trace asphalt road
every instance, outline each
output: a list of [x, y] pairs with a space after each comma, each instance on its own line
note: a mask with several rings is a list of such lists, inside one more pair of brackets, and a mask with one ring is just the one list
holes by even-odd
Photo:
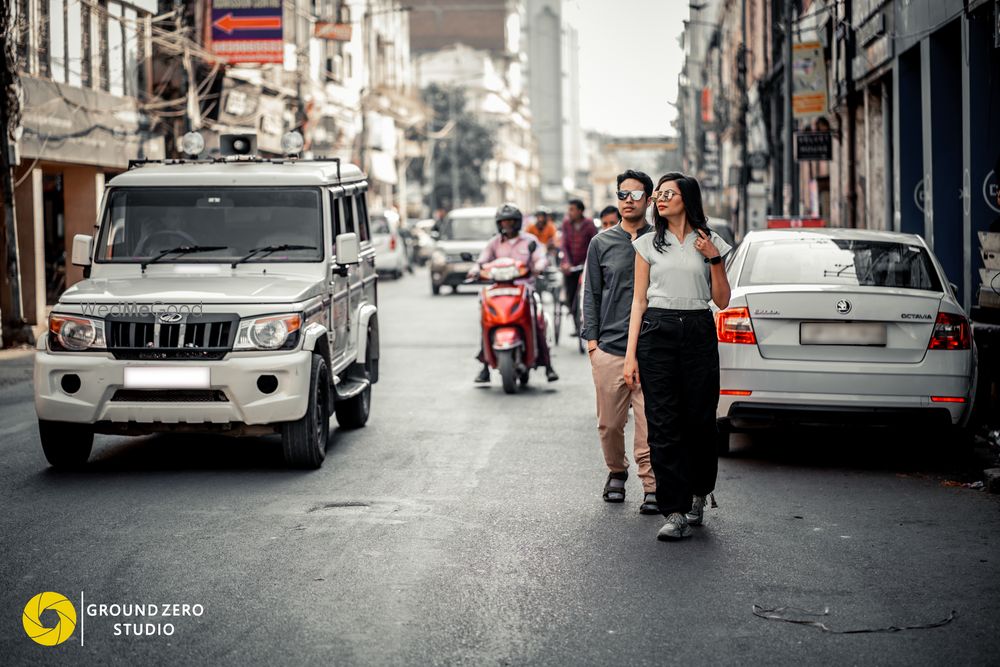
[[[662, 519], [638, 515], [641, 488], [633, 475], [624, 505], [608, 505], [599, 498], [605, 474], [595, 428], [593, 389], [587, 359], [565, 340], [555, 356], [562, 380], [549, 386], [539, 374], [525, 393], [506, 397], [496, 378], [490, 388], [473, 387], [477, 311], [473, 294], [431, 297], [426, 272], [380, 284], [383, 359], [369, 426], [354, 432], [334, 431], [324, 467], [312, 473], [285, 470], [275, 438], [239, 440], [207, 437], [99, 438], [89, 466], [79, 473], [49, 470], [38, 446], [30, 388], [30, 357], [0, 362], [0, 661], [6, 664], [250, 664], [341, 665], [987, 664], [1000, 662], [1000, 498], [962, 487], [966, 462], [927, 436], [902, 433], [816, 432], [742, 439], [721, 465], [715, 509], [692, 539], [678, 544], [654, 540]], [[19, 619], [27, 601], [41, 591], [63, 592], [81, 612], [92, 604], [202, 604], [200, 616], [111, 618], [83, 615], [73, 637], [57, 647], [39, 647], [25, 636]], [[944, 627], [885, 634], [831, 634], [810, 626], [764, 620], [752, 614], [753, 604], [821, 611], [830, 630], [928, 624], [958, 614]], [[171, 636], [115, 636], [115, 624], [147, 624]]]

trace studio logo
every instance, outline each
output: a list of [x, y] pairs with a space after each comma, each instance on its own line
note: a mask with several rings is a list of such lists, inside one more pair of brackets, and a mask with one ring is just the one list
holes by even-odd
[[[44, 646], [55, 646], [62, 643], [71, 637], [77, 625], [77, 612], [71, 601], [62, 594], [54, 592], [43, 592], [32, 597], [25, 606], [22, 617], [23, 627], [28, 637], [37, 643]], [[53, 627], [47, 627], [40, 617], [47, 611], [55, 612], [58, 619]]]

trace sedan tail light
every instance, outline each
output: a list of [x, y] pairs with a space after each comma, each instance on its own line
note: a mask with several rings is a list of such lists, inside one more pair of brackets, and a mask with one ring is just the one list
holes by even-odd
[[742, 344], [756, 344], [756, 340], [752, 325], [748, 308], [744, 307], [726, 309], [718, 312], [716, 316], [717, 332], [718, 341], [723, 343]]
[[939, 312], [929, 344], [928, 349], [957, 350], [971, 350], [971, 334], [968, 320], [961, 315], [943, 312]]
[[393, 252], [396, 248], [397, 243], [395, 235], [391, 235], [389, 239], [389, 249]]

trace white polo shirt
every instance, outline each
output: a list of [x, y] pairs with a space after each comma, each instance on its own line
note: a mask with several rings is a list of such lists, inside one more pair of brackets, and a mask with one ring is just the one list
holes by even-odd
[[[661, 252], [656, 251], [653, 244], [655, 232], [646, 233], [632, 242], [637, 253], [650, 264], [649, 286], [647, 291], [648, 307], [683, 310], [705, 310], [710, 308], [711, 292], [710, 275], [712, 266], [695, 247], [697, 232], [691, 231], [680, 244], [676, 237], [668, 230], [665, 234], [666, 245]], [[716, 232], [711, 232], [711, 240], [724, 258], [731, 248]]]

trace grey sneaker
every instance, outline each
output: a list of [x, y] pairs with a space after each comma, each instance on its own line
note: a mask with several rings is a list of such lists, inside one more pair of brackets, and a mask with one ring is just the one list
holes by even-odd
[[691, 509], [687, 512], [686, 517], [688, 524], [694, 526], [699, 526], [703, 524], [704, 516], [704, 512], [706, 504], [706, 497], [702, 496], [694, 496]]
[[677, 540], [691, 536], [693, 532], [684, 515], [678, 512], [675, 512], [668, 515], [665, 525], [658, 531], [657, 539], [662, 541], [671, 540]]

